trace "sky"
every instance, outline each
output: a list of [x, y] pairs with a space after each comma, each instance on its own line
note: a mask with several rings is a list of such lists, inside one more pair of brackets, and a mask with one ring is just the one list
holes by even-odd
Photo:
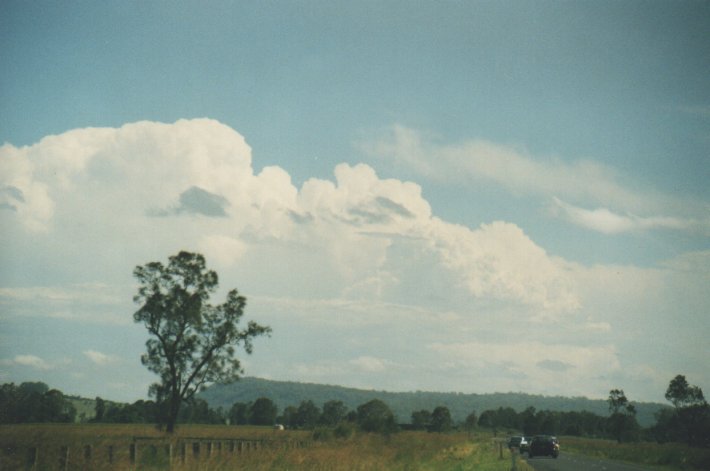
[[257, 339], [252, 356], [239, 351], [247, 376], [393, 391], [513, 392], [606, 398], [611, 389], [623, 389], [630, 400], [663, 402], [668, 382], [678, 373], [710, 394], [710, 184], [710, 3], [697, 1], [554, 2], [548, 1], [402, 2], [398, 1], [180, 2], [23, 2], [10, 0], [0, 4], [0, 368], [0, 382], [42, 381], [67, 393], [129, 401], [147, 397], [149, 384], [158, 379], [140, 364], [148, 333], [133, 321], [136, 265], [166, 260], [181, 250], [203, 253], [221, 281], [215, 304], [233, 287], [247, 298], [245, 318], [273, 327], [272, 337]]

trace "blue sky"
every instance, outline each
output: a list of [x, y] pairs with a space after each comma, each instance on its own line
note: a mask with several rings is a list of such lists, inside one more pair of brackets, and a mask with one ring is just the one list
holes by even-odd
[[226, 288], [237, 287], [249, 300], [247, 316], [274, 327], [273, 338], [260, 341], [245, 362], [247, 375], [392, 390], [510, 391], [603, 397], [613, 388], [623, 388], [631, 399], [661, 401], [669, 380], [678, 373], [708, 391], [707, 351], [710, 266], [710, 6], [699, 2], [310, 2], [4, 2], [0, 9], [0, 143], [0, 381], [43, 380], [68, 392], [130, 400], [145, 396], [152, 377], [139, 363], [146, 333], [132, 322], [133, 267], [186, 249], [203, 252]]

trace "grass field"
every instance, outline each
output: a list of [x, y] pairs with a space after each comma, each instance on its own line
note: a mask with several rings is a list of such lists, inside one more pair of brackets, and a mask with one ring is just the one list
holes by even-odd
[[613, 440], [590, 439], [570, 437], [565, 437], [561, 440], [564, 452], [577, 453], [596, 457], [652, 466], [661, 466], [667, 469], [704, 470], [710, 469], [710, 449], [692, 448], [685, 445], [676, 443], [660, 444], [648, 442], [628, 443], [619, 444]]
[[[47, 470], [140, 470], [163, 469], [186, 470], [460, 470], [509, 471], [511, 457], [505, 449], [501, 460], [497, 443], [487, 434], [438, 434], [422, 432], [402, 432], [386, 436], [372, 434], [356, 433], [347, 438], [336, 438], [330, 434], [308, 432], [292, 431], [274, 431], [269, 428], [214, 426], [181, 426], [173, 437], [167, 437], [152, 426], [130, 425], [77, 424], [57, 425], [34, 425], [0, 426], [0, 470], [26, 469]], [[528, 469], [524, 464], [517, 469], [521, 471]], [[167, 455], [172, 449], [172, 461]]]

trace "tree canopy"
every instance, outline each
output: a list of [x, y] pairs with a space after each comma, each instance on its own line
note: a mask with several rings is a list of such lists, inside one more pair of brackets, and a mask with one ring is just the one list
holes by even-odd
[[614, 389], [610, 391], [608, 399], [610, 415], [608, 419], [608, 427], [610, 432], [618, 442], [635, 440], [638, 436], [639, 426], [635, 418], [636, 412], [635, 406], [629, 402], [623, 390], [618, 389]]
[[138, 293], [133, 300], [142, 306], [133, 314], [135, 322], [143, 324], [151, 336], [146, 343], [147, 351], [141, 358], [144, 365], [161, 379], [150, 387], [150, 392], [161, 406], [161, 420], [166, 426], [168, 432], [172, 432], [183, 401], [191, 399], [199, 390], [212, 383], [228, 383], [236, 380], [243, 371], [239, 361], [235, 356], [237, 346], [242, 346], [249, 355], [253, 350], [252, 338], [272, 332], [270, 328], [250, 321], [244, 329], [238, 328], [246, 303], [246, 298], [240, 295], [236, 289], [229, 290], [224, 303], [217, 305], [210, 304], [209, 299], [219, 286], [217, 272], [207, 270], [204, 256], [184, 251], [170, 257], [167, 266], [157, 261], [135, 267], [134, 274], [139, 283]]
[[361, 429], [367, 432], [390, 433], [397, 429], [396, 419], [389, 407], [382, 400], [374, 399], [357, 407], [357, 422]]

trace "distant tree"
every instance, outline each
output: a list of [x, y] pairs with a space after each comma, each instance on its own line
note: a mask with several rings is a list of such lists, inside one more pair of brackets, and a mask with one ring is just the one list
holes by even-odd
[[482, 413], [479, 419], [479, 425], [483, 427], [498, 429], [496, 428], [519, 429], [520, 427], [520, 418], [516, 411], [510, 407], [500, 407], [496, 410], [487, 410]]
[[554, 435], [558, 434], [559, 426], [559, 414], [548, 410], [538, 411], [535, 418], [537, 423], [539, 427], [540, 433]]
[[701, 388], [689, 385], [684, 375], [678, 375], [669, 382], [665, 397], [675, 406], [675, 417], [665, 423], [672, 429], [671, 434], [686, 442], [691, 446], [710, 446], [710, 407], [705, 399]]
[[387, 434], [397, 431], [397, 425], [394, 415], [388, 406], [382, 401], [378, 399], [374, 399], [357, 407], [357, 423], [362, 430], [368, 432], [375, 432]]
[[348, 411], [348, 409], [342, 401], [331, 400], [324, 403], [320, 420], [321, 424], [331, 427], [335, 427], [344, 419]]
[[453, 427], [453, 422], [450, 411], [447, 407], [443, 406], [438, 406], [433, 410], [431, 417], [431, 423], [430, 430], [434, 432], [446, 432], [450, 431]]
[[638, 439], [639, 427], [635, 417], [637, 409], [628, 401], [623, 390], [614, 389], [609, 392], [608, 400], [610, 415], [608, 422], [609, 431], [618, 443]]
[[488, 428], [492, 428], [496, 427], [495, 411], [491, 410], [485, 410], [480, 416], [478, 420], [478, 425], [482, 427]]
[[689, 385], [684, 375], [678, 375], [671, 380], [665, 394], [666, 399], [670, 401], [676, 409], [680, 409], [690, 407], [707, 404], [701, 388]]
[[521, 414], [522, 430], [525, 435], [535, 435], [541, 433], [541, 425], [539, 422], [539, 416], [536, 416], [536, 409], [531, 406], [524, 410]]
[[476, 427], [478, 421], [477, 416], [475, 411], [471, 411], [473, 412], [469, 413], [465, 420], [463, 424], [463, 428], [467, 431], [469, 432], [473, 431]]
[[97, 396], [95, 400], [95, 414], [93, 420], [95, 422], [100, 423], [103, 421], [106, 410], [106, 402], [102, 398]]
[[260, 397], [250, 406], [250, 423], [254, 425], [271, 425], [275, 424], [278, 411], [276, 404], [270, 399], [265, 397]]
[[53, 422], [73, 422], [76, 417], [76, 407], [65, 397], [61, 391], [54, 389], [50, 389], [43, 383], [23, 383], [17, 387], [13, 382], [0, 386], [0, 423], [30, 423]]
[[296, 428], [298, 425], [298, 409], [294, 406], [287, 406], [284, 410], [282, 414], [277, 420], [287, 428]]
[[238, 402], [233, 404], [228, 414], [229, 419], [231, 425], [245, 425], [249, 423], [249, 414], [250, 404], [246, 403]]
[[20, 384], [18, 389], [21, 394], [30, 395], [28, 394], [36, 393], [42, 395], [46, 393], [50, 390], [49, 386], [45, 383], [41, 382], [24, 382]]
[[37, 418], [39, 422], [63, 422], [67, 423], [74, 422], [76, 415], [76, 409], [72, 403], [66, 398], [60, 390], [52, 389], [42, 395], [40, 401], [40, 409]]
[[218, 411], [210, 408], [208, 403], [205, 400], [197, 398], [193, 398], [184, 402], [180, 410], [178, 417], [178, 423], [205, 424], [217, 424], [224, 423], [224, 419]]
[[432, 423], [432, 413], [428, 410], [420, 410], [412, 413], [411, 418], [413, 428], [419, 430], [428, 430]]
[[151, 337], [146, 343], [147, 351], [141, 358], [143, 364], [151, 371], [159, 375], [160, 381], [150, 386], [150, 392], [162, 406], [162, 419], [169, 433], [173, 432], [182, 402], [191, 399], [199, 391], [211, 383], [225, 383], [237, 380], [242, 370], [239, 360], [235, 357], [236, 347], [242, 345], [247, 353], [252, 353], [252, 338], [270, 333], [271, 329], [251, 321], [242, 331], [238, 328], [247, 300], [234, 289], [227, 294], [226, 302], [216, 306], [209, 303], [209, 297], [217, 290], [218, 278], [216, 271], [207, 270], [203, 255], [183, 251], [170, 257], [167, 267], [158, 261], [135, 267], [134, 274], [140, 285], [134, 301], [142, 306], [133, 315], [135, 322], [144, 324]]
[[320, 419], [321, 413], [320, 409], [310, 400], [302, 401], [297, 410], [296, 417], [296, 423], [297, 427], [307, 429], [313, 429], [318, 423]]

